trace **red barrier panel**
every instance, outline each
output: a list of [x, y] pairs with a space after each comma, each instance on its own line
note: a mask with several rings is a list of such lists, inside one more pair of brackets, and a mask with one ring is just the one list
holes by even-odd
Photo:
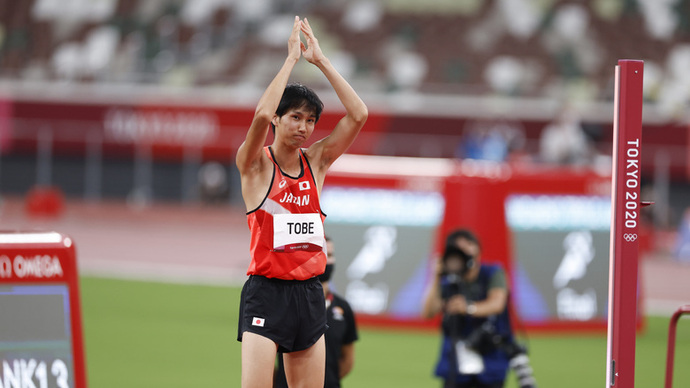
[[[584, 169], [554, 168], [528, 168], [523, 166], [468, 160], [401, 158], [345, 155], [329, 171], [320, 201], [326, 215], [325, 228], [338, 247], [338, 269], [334, 274], [332, 285], [351, 302], [361, 322], [368, 324], [420, 328], [434, 327], [435, 321], [421, 321], [422, 297], [434, 270], [434, 260], [442, 250], [445, 234], [457, 227], [469, 227], [482, 239], [483, 262], [501, 263], [508, 271], [515, 316], [523, 327], [540, 331], [577, 332], [605, 331], [607, 314], [608, 256], [610, 217], [610, 176]], [[643, 319], [638, 317], [633, 321], [640, 327]]]

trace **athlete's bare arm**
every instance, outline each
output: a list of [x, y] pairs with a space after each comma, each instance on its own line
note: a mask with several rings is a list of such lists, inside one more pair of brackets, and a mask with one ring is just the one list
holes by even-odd
[[306, 17], [302, 22], [301, 29], [307, 39], [306, 50], [303, 50], [302, 55], [307, 61], [318, 67], [327, 78], [346, 110], [346, 114], [338, 123], [329, 135], [310, 146], [307, 151], [308, 156], [316, 177], [320, 190], [328, 168], [339, 156], [343, 154], [352, 143], [365, 123], [368, 116], [368, 111], [366, 106], [348, 82], [338, 73], [329, 60], [323, 53]]
[[296, 15], [291, 34], [288, 41], [288, 55], [283, 65], [258, 102], [253, 119], [244, 141], [238, 149], [236, 156], [236, 164], [241, 176], [242, 194], [248, 211], [256, 208], [260, 203], [268, 188], [272, 168], [270, 160], [265, 156], [263, 148], [270, 126], [271, 121], [275, 114], [288, 81], [290, 74], [301, 55], [301, 51], [306, 49], [299, 36], [302, 23]]

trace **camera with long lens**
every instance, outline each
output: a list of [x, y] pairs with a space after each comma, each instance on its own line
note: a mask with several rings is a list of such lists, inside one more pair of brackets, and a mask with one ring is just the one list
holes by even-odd
[[503, 337], [495, 331], [495, 327], [490, 321], [486, 321], [482, 325], [471, 332], [469, 336], [465, 340], [465, 344], [476, 351], [481, 354], [486, 354], [500, 347], [503, 342]]
[[[446, 300], [455, 295], [461, 294], [463, 278], [466, 274], [468, 269], [467, 263], [472, 261], [474, 259], [462, 250], [454, 246], [447, 246], [442, 257], [443, 269], [440, 275], [445, 279], [441, 291], [442, 299]], [[447, 267], [447, 263], [450, 258], [459, 258], [463, 264], [460, 271], [449, 271]]]
[[495, 327], [492, 322], [486, 321], [478, 328], [471, 332], [465, 341], [466, 345], [481, 354], [485, 354], [494, 350], [499, 349], [503, 350], [509, 357], [509, 365], [516, 375], [519, 388], [536, 388], [536, 380], [534, 377], [527, 350], [524, 346], [516, 342], [511, 338], [507, 338], [496, 332]]
[[[448, 245], [445, 249], [442, 259], [444, 266], [441, 276], [446, 276], [450, 283], [458, 283], [462, 281], [462, 279], [474, 265], [474, 257], [463, 250], [453, 245]], [[447, 270], [447, 263], [450, 258], [458, 258], [462, 263], [461, 271], [451, 272]]]
[[530, 364], [529, 357], [526, 350], [523, 346], [513, 342], [512, 345], [518, 349], [510, 358], [509, 365], [514, 372], [517, 378], [519, 387], [522, 388], [536, 388], [536, 380], [533, 374], [533, 370]]

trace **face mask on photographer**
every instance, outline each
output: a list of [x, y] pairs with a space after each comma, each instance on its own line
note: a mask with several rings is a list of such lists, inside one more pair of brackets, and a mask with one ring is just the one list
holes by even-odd
[[326, 265], [324, 273], [318, 276], [319, 281], [323, 283], [323, 282], [327, 282], [331, 279], [333, 272], [335, 263], [328, 263]]

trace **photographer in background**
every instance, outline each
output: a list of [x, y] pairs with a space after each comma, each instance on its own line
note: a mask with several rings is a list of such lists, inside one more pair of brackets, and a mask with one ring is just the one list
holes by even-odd
[[508, 313], [508, 291], [505, 272], [500, 265], [481, 264], [481, 246], [475, 235], [470, 230], [460, 229], [452, 232], [447, 236], [445, 251], [437, 266], [437, 272], [427, 291], [422, 314], [429, 319], [439, 313], [443, 314], [442, 325], [443, 339], [440, 357], [435, 371], [436, 375], [444, 380], [444, 388], [502, 388], [510, 365], [515, 371], [521, 388], [536, 387], [525, 349], [515, 342]]

